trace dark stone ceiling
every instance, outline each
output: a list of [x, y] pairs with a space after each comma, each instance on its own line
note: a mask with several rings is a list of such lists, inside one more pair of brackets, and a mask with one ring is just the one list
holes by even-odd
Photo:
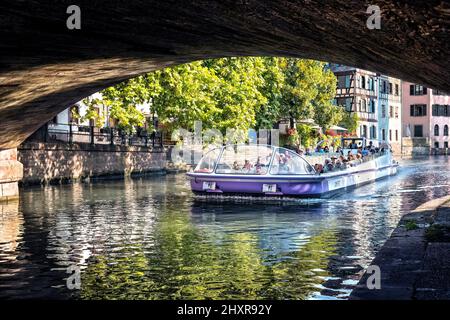
[[[183, 1], [157, 0], [89, 0], [61, 1], [1, 1], [0, 7], [0, 148], [15, 147], [57, 113], [79, 100], [99, 90], [134, 76], [170, 65], [211, 57], [260, 55], [302, 57], [350, 65], [383, 73], [448, 91], [450, 87], [449, 31], [450, 17], [449, 1], [419, 0], [378, 1], [332, 0], [265, 1], [261, 0], [189, 0]], [[75, 3], [81, 8], [81, 30], [67, 30], [66, 25], [66, 8]], [[366, 10], [370, 3], [381, 7], [381, 30], [371, 30], [366, 27]]]

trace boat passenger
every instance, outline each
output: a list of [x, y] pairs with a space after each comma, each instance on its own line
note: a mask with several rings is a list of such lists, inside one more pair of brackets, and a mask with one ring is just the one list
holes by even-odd
[[367, 146], [366, 148], [363, 149], [361, 153], [363, 157], [368, 156], [369, 155], [369, 151]]
[[318, 173], [324, 173], [323, 166], [324, 165], [316, 163], [314, 167], [317, 174]]
[[248, 161], [250, 160], [245, 160], [243, 168], [243, 171], [249, 172], [251, 170], [252, 166], [250, 162]]
[[234, 161], [232, 168], [233, 170], [238, 171], [241, 169], [237, 161]]
[[262, 168], [263, 164], [262, 166], [260, 158], [259, 156], [257, 159], [257, 161], [255, 165], [255, 173], [258, 174], [262, 174], [266, 172], [262, 172]]
[[356, 156], [355, 163], [357, 164], [361, 164], [363, 162], [362, 157], [363, 156], [359, 153], [357, 153]]
[[323, 150], [325, 153], [329, 153], [329, 147], [327, 146], [325, 146]]
[[341, 170], [345, 170], [349, 167], [349, 163], [347, 159], [343, 159], [340, 168], [341, 166]]
[[333, 171], [334, 167], [332, 163], [331, 159], [327, 158], [326, 160], [325, 158], [325, 164], [323, 168], [324, 173], [329, 172]]

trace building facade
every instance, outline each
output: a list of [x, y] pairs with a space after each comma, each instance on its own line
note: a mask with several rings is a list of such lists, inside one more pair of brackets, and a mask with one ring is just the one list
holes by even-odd
[[401, 153], [401, 135], [402, 127], [401, 123], [402, 103], [402, 94], [401, 79], [380, 75], [378, 77], [379, 88], [378, 123], [379, 133], [378, 137], [379, 141], [390, 144], [395, 153]]
[[335, 102], [338, 105], [342, 106], [346, 111], [358, 114], [359, 125], [356, 133], [358, 137], [363, 137], [376, 141], [378, 138], [378, 92], [377, 75], [372, 72], [352, 67], [331, 64], [331, 69], [336, 76], [338, 81]]
[[437, 154], [446, 153], [450, 142], [449, 136], [450, 118], [450, 96], [436, 90], [430, 89], [421, 85], [408, 82], [403, 82], [403, 96], [402, 100], [403, 110], [403, 115], [402, 119], [403, 125], [402, 149], [404, 154], [414, 153], [427, 154]]
[[330, 64], [330, 68], [336, 76], [338, 81], [335, 103], [343, 107], [346, 111], [356, 113], [359, 119], [358, 128], [356, 133], [358, 137], [365, 137], [376, 144], [387, 143], [391, 145], [394, 152], [401, 153], [402, 129], [401, 120], [402, 106], [402, 89], [401, 80], [361, 69], [334, 64]]

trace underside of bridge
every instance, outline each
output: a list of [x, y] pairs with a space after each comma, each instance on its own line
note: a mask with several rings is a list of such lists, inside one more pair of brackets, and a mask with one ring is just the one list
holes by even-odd
[[[200, 0], [172, 1], [78, 0], [74, 1], [12, 1], [0, 3], [0, 149], [14, 148], [44, 123], [73, 103], [99, 90], [134, 76], [170, 65], [212, 57], [255, 55], [291, 56], [315, 59], [360, 67], [445, 90], [450, 88], [450, 61], [448, 55], [450, 47], [449, 25], [450, 7], [448, 2], [431, 0], [401, 0], [395, 1], [377, 0], [375, 4], [381, 8], [381, 29], [369, 30], [366, 25], [368, 1], [350, 0], [286, 0], [272, 1], [250, 0]], [[81, 10], [81, 30], [69, 30], [66, 26], [67, 6], [77, 4]]]

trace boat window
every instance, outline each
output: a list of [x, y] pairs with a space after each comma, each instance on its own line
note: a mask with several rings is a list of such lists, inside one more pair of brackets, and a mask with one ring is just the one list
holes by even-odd
[[201, 160], [196, 167], [194, 171], [194, 172], [201, 173], [211, 173], [213, 172], [217, 162], [217, 160], [220, 154], [221, 149], [217, 148], [207, 152], [207, 153]]
[[217, 167], [216, 173], [223, 174], [239, 174], [260, 175], [265, 175], [268, 171], [272, 155], [272, 148], [268, 146], [237, 145], [232, 145], [225, 148]]
[[282, 148], [278, 148], [275, 153], [270, 172], [270, 174], [277, 175], [283, 175], [310, 174], [314, 172], [313, 168], [308, 162], [298, 155], [286, 149]]

